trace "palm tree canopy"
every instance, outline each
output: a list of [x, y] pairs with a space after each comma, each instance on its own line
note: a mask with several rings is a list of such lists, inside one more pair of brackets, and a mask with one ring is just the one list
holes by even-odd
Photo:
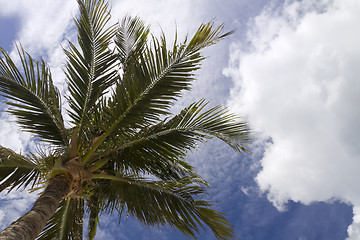
[[197, 143], [213, 137], [219, 138], [239, 152], [245, 152], [250, 139], [248, 126], [222, 106], [209, 107], [203, 98], [175, 114], [171, 113], [170, 108], [184, 90], [190, 90], [197, 70], [204, 59], [200, 52], [205, 48], [214, 44], [232, 32], [224, 33], [222, 25], [217, 26], [212, 22], [201, 25], [192, 37], [181, 42], [176, 39], [169, 47], [163, 33], [159, 38], [150, 35], [150, 27], [137, 17], [126, 16], [119, 24], [110, 25], [109, 5], [103, 0], [78, 0], [80, 15], [74, 20], [78, 30], [78, 41], [74, 43], [69, 42], [69, 49], [64, 51], [68, 59], [65, 69], [69, 93], [65, 98], [69, 105], [67, 112], [71, 122], [64, 124], [61, 95], [53, 82], [50, 70], [44, 61], [36, 61], [18, 45], [18, 51], [22, 67], [18, 68], [6, 52], [1, 49], [0, 68], [0, 91], [9, 107], [8, 112], [16, 116], [17, 122], [21, 128], [34, 134], [37, 139], [51, 144], [53, 150], [40, 154], [19, 155], [4, 147], [0, 147], [0, 191], [25, 187], [40, 188], [57, 175], [71, 176], [70, 192], [63, 198], [56, 212], [40, 235], [39, 239], [82, 239], [84, 214], [88, 212], [89, 220], [87, 235], [89, 240], [94, 238], [101, 213], [116, 213], [120, 218], [122, 214], [132, 215], [147, 226], [164, 226], [169, 225], [194, 238], [201, 227], [208, 226], [218, 239], [229, 239], [233, 237], [231, 226], [222, 213], [211, 209], [212, 203], [202, 200], [202, 196], [209, 184], [197, 174], [192, 166], [184, 160]]

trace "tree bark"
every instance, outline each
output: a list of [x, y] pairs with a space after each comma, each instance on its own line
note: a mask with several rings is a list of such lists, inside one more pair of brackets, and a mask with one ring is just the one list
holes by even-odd
[[52, 216], [55, 212], [58, 207], [59, 203], [64, 196], [68, 193], [70, 184], [68, 180], [63, 176], [57, 176], [50, 181], [48, 185], [40, 196], [35, 202], [31, 210], [23, 215], [0, 233], [0, 240], [32, 240], [36, 238], [43, 229], [48, 221]]

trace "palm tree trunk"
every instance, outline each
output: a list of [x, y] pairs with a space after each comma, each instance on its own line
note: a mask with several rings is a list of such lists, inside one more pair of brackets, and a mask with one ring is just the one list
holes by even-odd
[[55, 212], [58, 206], [61, 199], [68, 193], [69, 189], [69, 181], [63, 176], [56, 176], [54, 179], [53, 178], [40, 196], [35, 202], [31, 210], [23, 215], [0, 233], [0, 240], [31, 240], [35, 239], [45, 226], [47, 222], [52, 216]]

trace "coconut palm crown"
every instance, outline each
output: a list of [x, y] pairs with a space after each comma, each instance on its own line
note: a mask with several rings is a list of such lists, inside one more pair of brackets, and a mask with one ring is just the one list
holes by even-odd
[[[137, 17], [126, 16], [119, 24], [109, 25], [110, 16], [108, 3], [103, 0], [78, 0], [80, 15], [74, 20], [78, 30], [78, 43], [69, 43], [69, 49], [64, 51], [67, 57], [65, 71], [68, 87], [65, 98], [68, 103], [67, 117], [71, 120], [65, 124], [62, 109], [61, 94], [54, 85], [50, 71], [45, 61], [36, 61], [18, 45], [21, 67], [17, 67], [6, 51], [1, 48], [0, 69], [0, 93], [5, 98], [9, 113], [16, 116], [17, 122], [23, 130], [33, 133], [35, 141], [40, 140], [51, 146], [51, 150], [22, 155], [0, 146], [0, 192], [28, 188], [42, 191], [32, 209], [0, 233], [0, 239], [82, 239], [86, 235], [88, 239], [94, 239], [101, 213], [135, 217], [146, 226], [170, 226], [190, 237], [196, 237], [200, 229], [208, 225], [217, 239], [229, 239], [233, 237], [232, 227], [223, 214], [210, 208], [212, 203], [201, 199], [209, 184], [194, 172], [194, 168], [184, 160], [197, 143], [213, 137], [219, 138], [237, 151], [244, 152], [249, 141], [249, 131], [246, 124], [220, 106], [212, 107], [203, 99], [193, 103], [175, 115], [170, 112], [170, 108], [184, 90], [190, 90], [196, 72], [204, 58], [200, 51], [230, 34], [224, 33], [222, 25], [217, 26], [212, 22], [201, 25], [193, 36], [181, 42], [176, 39], [169, 47], [163, 33], [159, 38], [150, 35], [149, 28]], [[85, 213], [88, 218], [88, 229], [83, 233], [83, 222]]]

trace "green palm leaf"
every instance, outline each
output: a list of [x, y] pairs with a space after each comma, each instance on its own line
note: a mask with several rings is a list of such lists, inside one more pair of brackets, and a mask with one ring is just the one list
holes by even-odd
[[72, 199], [68, 198], [61, 201], [57, 210], [53, 216], [48, 222], [41, 234], [39, 236], [38, 240], [68, 240], [66, 239], [82, 240], [83, 230], [84, 201], [85, 200], [80, 198]]
[[88, 199], [87, 204], [87, 210], [89, 214], [88, 227], [87, 236], [89, 240], [93, 240], [95, 238], [96, 230], [97, 232], [97, 227], [99, 223], [99, 215], [102, 208], [100, 205], [101, 204], [97, 195], [93, 195]]
[[116, 48], [117, 46], [118, 58], [122, 65], [125, 73], [128, 65], [133, 63], [133, 62], [138, 60], [142, 53], [143, 53], [147, 43], [147, 39], [149, 32], [149, 27], [145, 26], [144, 22], [137, 17], [133, 18], [129, 16], [125, 16], [120, 24], [116, 35], [115, 40]]
[[63, 124], [61, 109], [60, 95], [57, 89], [53, 84], [50, 71], [43, 61], [39, 62], [34, 61], [21, 47], [18, 51], [21, 61], [23, 67], [22, 72], [18, 69], [7, 53], [2, 49], [0, 49], [3, 56], [0, 60], [0, 87], [1, 95], [14, 101], [5, 102], [12, 107], [9, 112], [17, 117], [17, 121], [22, 128], [37, 135], [43, 140], [59, 145], [67, 145], [67, 134]]
[[214, 137], [223, 141], [239, 152], [246, 152], [250, 136], [246, 123], [240, 121], [225, 108], [218, 106], [209, 109], [204, 99], [190, 105], [175, 116], [171, 116], [170, 108], [185, 90], [189, 90], [203, 59], [201, 52], [204, 48], [213, 44], [231, 33], [224, 33], [222, 25], [216, 26], [212, 22], [201, 25], [193, 37], [179, 43], [176, 36], [174, 43], [168, 48], [164, 34], [158, 39], [154, 37], [148, 41], [149, 29], [138, 17], [126, 16], [119, 25], [108, 26], [110, 17], [109, 6], [106, 0], [78, 0], [80, 15], [75, 21], [78, 31], [78, 43], [69, 43], [69, 50], [64, 50], [68, 60], [65, 71], [69, 90], [68, 100], [71, 128], [65, 129], [61, 112], [60, 94], [53, 83], [50, 72], [44, 61], [34, 61], [22, 48], [18, 48], [22, 69], [18, 69], [5, 51], [0, 48], [0, 94], [8, 99], [6, 103], [10, 106], [9, 112], [16, 116], [21, 127], [45, 141], [55, 144], [55, 148], [37, 152], [26, 157], [0, 146], [0, 190], [32, 186], [42, 181], [53, 183], [63, 186], [63, 192], [56, 191], [56, 185], [48, 184], [48, 189], [52, 188], [56, 202], [51, 206], [44, 202], [43, 206], [54, 209], [60, 201], [58, 208], [47, 224], [39, 239], [82, 239], [85, 207], [89, 218], [87, 234], [88, 239], [94, 239], [101, 214], [114, 212], [135, 217], [147, 226], [170, 226], [193, 238], [207, 225], [218, 239], [230, 239], [233, 235], [231, 226], [222, 213], [211, 209], [212, 203], [201, 199], [208, 185], [184, 159], [201, 142]]
[[109, 170], [110, 166], [115, 166], [117, 171], [133, 171], [133, 173], [137, 173], [141, 172], [153, 175], [162, 179], [176, 179], [193, 173], [192, 167], [183, 160], [192, 149], [196, 148], [198, 142], [203, 142], [208, 138], [215, 137], [224, 141], [237, 151], [247, 151], [246, 147], [250, 140], [249, 131], [246, 122], [240, 122], [235, 115], [228, 113], [228, 110], [219, 106], [205, 110], [207, 103], [203, 100], [192, 104], [168, 121], [164, 121], [154, 126], [144, 129], [129, 139], [121, 142], [107, 150], [108, 144], [104, 150], [101, 146], [98, 150], [102, 151], [101, 157], [108, 158], [110, 162], [115, 162], [116, 164], [109, 164], [100, 169]]
[[171, 51], [167, 49], [164, 36], [160, 41], [154, 38], [153, 43], [153, 47], [148, 46], [145, 50], [139, 61], [134, 63], [128, 67], [127, 72], [122, 78], [118, 84], [113, 97], [103, 111], [107, 111], [111, 114], [108, 121], [111, 124], [103, 130], [105, 131], [102, 141], [111, 134], [118, 134], [122, 135], [132, 129], [145, 127], [152, 123], [158, 122], [161, 115], [168, 114], [172, 102], [180, 96], [182, 90], [189, 90], [191, 83], [194, 79], [194, 71], [198, 69], [201, 61], [204, 59], [200, 54], [200, 50], [207, 46], [212, 45], [220, 39], [228, 35], [229, 33], [222, 34], [223, 26], [215, 28], [212, 22], [201, 26], [189, 43], [185, 42], [179, 45], [175, 42]]
[[151, 181], [140, 178], [136, 178], [128, 176], [115, 175], [117, 176], [103, 175], [99, 174], [94, 176], [99, 186], [97, 191], [98, 195], [103, 198], [104, 204], [104, 210], [111, 213], [115, 210], [119, 212], [120, 216], [123, 212], [136, 218], [148, 226], [166, 226], [167, 224], [179, 230], [190, 237], [196, 237], [195, 233], [199, 232], [199, 226], [204, 227], [203, 222], [208, 225], [218, 239], [229, 239], [233, 236], [231, 226], [221, 213], [208, 208], [212, 204], [205, 201], [197, 201], [194, 197], [201, 195], [205, 190], [204, 185], [205, 181], [197, 176], [191, 176], [182, 178], [175, 181]]
[[[207, 104], [204, 99], [192, 104], [188, 107], [181, 111], [181, 113], [164, 124], [165, 128], [164, 130], [170, 132], [175, 131], [184, 133], [194, 137], [196, 136], [201, 139], [212, 136], [221, 139], [233, 148], [234, 150], [248, 152], [246, 147], [249, 143], [251, 138], [250, 136], [249, 129], [246, 122], [240, 122], [236, 115], [229, 113], [228, 109], [218, 106], [212, 108], [208, 110], [204, 111]], [[165, 133], [157, 133], [162, 135]], [[187, 143], [191, 146], [193, 144]]]
[[69, 99], [69, 105], [71, 109], [69, 113], [74, 123], [79, 126], [79, 133], [82, 134], [82, 129], [87, 123], [87, 117], [91, 112], [96, 102], [105, 92], [108, 87], [113, 83], [116, 72], [114, 68], [115, 58], [108, 48], [111, 40], [115, 33], [115, 26], [106, 27], [111, 15], [108, 10], [108, 3], [102, 0], [97, 1], [93, 0], [84, 1], [78, 0], [80, 12], [80, 17], [75, 20], [78, 30], [78, 42], [81, 49], [77, 49], [75, 45], [70, 42], [70, 51], [64, 50], [68, 58], [68, 63], [66, 67], [66, 73], [68, 81], [70, 94]]
[[0, 146], [0, 192], [7, 188], [9, 192], [15, 188], [17, 189], [21, 187], [25, 188], [30, 185], [33, 187], [38, 181], [40, 176], [40, 172], [37, 168], [37, 165], [29, 159], [22, 156], [22, 155], [18, 154], [7, 148]]

